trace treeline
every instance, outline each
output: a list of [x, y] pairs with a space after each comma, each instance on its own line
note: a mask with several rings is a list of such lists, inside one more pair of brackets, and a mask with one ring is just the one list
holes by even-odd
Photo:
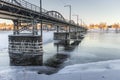
[[0, 23], [0, 30], [13, 30], [13, 24]]
[[111, 24], [113, 25], [108, 25], [105, 23], [102, 23], [98, 24], [90, 24], [88, 27], [88, 29], [103, 29], [104, 30], [109, 28], [120, 29], [120, 24], [119, 23]]

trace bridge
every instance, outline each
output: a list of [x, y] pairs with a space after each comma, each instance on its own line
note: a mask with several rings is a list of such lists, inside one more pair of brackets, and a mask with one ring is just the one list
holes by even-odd
[[[13, 21], [14, 25], [13, 35], [9, 35], [9, 50], [10, 62], [16, 65], [30, 65], [34, 64], [36, 65], [40, 65], [42, 64], [43, 56], [42, 39], [42, 29], [43, 29], [42, 25], [46, 24], [49, 25], [57, 27], [55, 28], [57, 32], [54, 33], [54, 39], [57, 40], [61, 40], [69, 42], [71, 40], [79, 40], [81, 35], [81, 33], [86, 32], [87, 29], [77, 24], [72, 20], [70, 21], [64, 18], [62, 14], [56, 11], [48, 11], [35, 5], [28, 2], [24, 0], [0, 0], [0, 18], [4, 19], [8, 19]], [[62, 32], [60, 32], [61, 27], [64, 31]]]

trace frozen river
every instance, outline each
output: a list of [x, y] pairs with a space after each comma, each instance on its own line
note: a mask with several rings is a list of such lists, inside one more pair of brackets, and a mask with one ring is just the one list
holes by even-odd
[[[69, 55], [69, 57], [64, 57], [66, 58], [65, 62], [64, 62], [60, 65], [58, 65], [63, 67], [67, 66], [77, 64], [89, 63], [94, 62], [106, 61], [111, 60], [116, 60], [120, 59], [120, 33], [110, 32], [112, 33], [102, 32], [88, 32], [85, 37], [79, 45], [74, 48], [76, 49], [70, 50], [65, 50], [65, 47], [61, 46], [60, 45], [57, 51], [57, 47], [54, 45], [53, 36], [53, 32], [44, 32], [44, 46], [43, 44], [44, 52], [44, 63], [47, 63], [47, 66], [49, 63], [52, 64], [52, 59], [53, 61], [54, 57], [55, 59], [57, 54], [62, 53]], [[13, 33], [11, 32], [13, 31], [1, 31], [0, 34], [0, 70], [7, 69], [10, 67], [9, 64], [9, 57], [7, 47], [8, 49], [8, 35]], [[51, 62], [47, 62], [50, 61], [51, 59]], [[18, 68], [20, 68], [19, 66]]]
[[116, 59], [120, 59], [120, 34], [118, 33], [107, 33], [97, 32], [99, 33], [93, 32], [94, 33], [90, 32], [92, 33], [88, 33], [84, 39], [78, 47], [72, 52], [70, 57], [68, 61], [67, 60], [67, 64], [74, 64], [85, 63], [94, 62], [103, 61]]
[[[119, 33], [111, 32], [110, 33], [108, 32], [109, 33], [103, 32], [105, 33], [101, 32], [88, 32], [85, 37], [79, 45], [77, 46], [76, 47], [74, 50], [68, 51], [64, 50], [64, 48], [62, 47], [58, 47], [60, 48], [59, 53], [64, 53], [69, 54], [69, 59], [68, 57], [67, 61], [64, 62], [64, 66], [78, 64], [88, 63], [95, 62], [103, 61], [114, 60], [120, 59], [120, 35]], [[51, 56], [56, 54], [57, 53], [56, 51], [56, 47], [54, 47], [53, 43], [50, 43], [44, 46], [46, 54], [45, 54], [47, 58]], [[52, 49], [49, 48], [51, 47]]]
[[[111, 33], [95, 32], [90, 32], [88, 33], [87, 33], [85, 37], [82, 41], [74, 50], [70, 51], [66, 51], [65, 52], [64, 47], [60, 46], [59, 49], [59, 53], [66, 53], [70, 55], [70, 56], [65, 63], [67, 65], [77, 64], [81, 63], [85, 63], [101, 61], [111, 60], [116, 59], [120, 59], [120, 34], [118, 33], [113, 32]], [[4, 31], [0, 32], [0, 66], [8, 66], [9, 64], [9, 59], [7, 50], [8, 46], [8, 35], [13, 33], [10, 31], [5, 31], [3, 32]], [[53, 32], [45, 32], [45, 35], [43, 35], [48, 37], [46, 38], [44, 38], [46, 42], [45, 43], [43, 47], [44, 47], [44, 61], [45, 61], [50, 58], [54, 56], [57, 52], [57, 48], [54, 44], [52, 38], [53, 38], [52, 33]], [[47, 36], [50, 35], [50, 37]]]

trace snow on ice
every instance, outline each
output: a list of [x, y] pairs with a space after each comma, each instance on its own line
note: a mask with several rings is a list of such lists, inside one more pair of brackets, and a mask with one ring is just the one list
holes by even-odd
[[38, 74], [36, 73], [38, 72], [28, 71], [23, 70], [25, 69], [20, 70], [8, 69], [0, 71], [0, 80], [119, 80], [120, 78], [119, 73], [120, 75], [120, 60], [113, 60], [109, 61], [99, 62], [94, 63], [80, 64], [79, 64], [68, 66], [64, 68], [57, 73], [52, 75]]

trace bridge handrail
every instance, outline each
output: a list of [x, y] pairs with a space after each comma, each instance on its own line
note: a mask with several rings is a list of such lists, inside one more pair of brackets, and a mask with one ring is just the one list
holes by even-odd
[[[32, 10], [38, 12], [40, 12], [40, 7], [30, 3], [24, 0], [0, 0], [6, 2], [19, 6]], [[42, 12], [46, 12], [48, 11], [42, 8]]]

